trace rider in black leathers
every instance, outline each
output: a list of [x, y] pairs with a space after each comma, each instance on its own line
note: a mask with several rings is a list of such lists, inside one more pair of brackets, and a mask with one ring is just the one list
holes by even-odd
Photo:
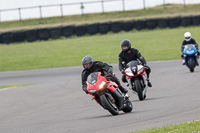
[[121, 71], [122, 75], [122, 80], [123, 82], [127, 82], [126, 77], [124, 73], [125, 69], [124, 64], [123, 66], [122, 62], [125, 62], [125, 64], [129, 63], [131, 61], [139, 59], [144, 67], [145, 67], [146, 72], [147, 76], [148, 86], [151, 87], [152, 87], [152, 85], [150, 81], [149, 80], [149, 75], [151, 71], [150, 67], [146, 65], [148, 64], [147, 63], [145, 59], [144, 58], [137, 49], [133, 48], [131, 48], [131, 42], [128, 40], [126, 39], [122, 41], [121, 44], [121, 48], [122, 50], [119, 55], [119, 70]]
[[129, 91], [127, 90], [121, 86], [121, 85], [118, 79], [113, 74], [113, 70], [112, 66], [111, 66], [106, 63], [104, 63], [100, 61], [94, 61], [92, 57], [88, 56], [87, 56], [82, 59], [82, 63], [84, 70], [82, 72], [82, 77], [81, 75], [82, 81], [82, 88], [88, 95], [87, 88], [87, 83], [86, 85], [87, 77], [93, 72], [101, 72], [106, 79], [109, 80], [113, 81], [114, 82], [118, 85], [120, 90], [121, 90], [122, 93], [126, 93]]

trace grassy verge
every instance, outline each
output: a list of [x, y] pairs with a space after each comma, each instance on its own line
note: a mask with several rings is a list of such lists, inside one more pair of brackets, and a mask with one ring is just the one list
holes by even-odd
[[102, 14], [103, 13], [87, 14], [83, 15], [78, 15], [66, 16], [62, 18], [60, 17], [55, 17], [39, 19], [32, 19], [20, 21], [16, 21], [4, 22], [0, 24], [0, 32], [5, 32], [19, 30], [31, 29], [47, 27], [52, 27], [68, 25], [79, 25], [93, 23], [109, 21], [116, 21], [123, 20], [121, 21], [128, 20], [142, 19], [153, 18], [158, 18], [180, 16], [185, 16], [200, 15], [200, 11], [199, 8], [200, 4], [197, 4], [193, 5], [187, 5], [185, 9], [183, 5], [166, 5], [165, 9], [164, 6], [160, 6], [152, 8], [148, 8], [145, 10], [136, 10], [121, 12], [123, 11], [117, 12], [110, 12]]
[[0, 86], [0, 89], [8, 88], [21, 87], [31, 85], [29, 84], [24, 84], [20, 85], [8, 85]]
[[34, 69], [49, 68], [59, 67], [76, 66], [80, 66], [82, 58], [87, 55], [91, 56], [96, 60], [100, 60], [109, 63], [118, 63], [118, 55], [121, 50], [120, 46], [120, 42], [124, 39], [129, 39], [132, 43], [132, 47], [137, 48], [148, 61], [165, 60], [169, 60], [180, 59], [180, 47], [182, 43], [183, 39], [183, 35], [185, 31], [190, 31], [197, 42], [200, 42], [200, 32], [200, 27], [187, 27], [189, 28], [165, 29], [160, 29], [149, 31], [145, 30], [140, 32], [135, 31], [129, 32], [122, 32], [115, 34], [110, 33], [106, 35], [101, 35], [78, 37], [80, 38], [74, 37], [67, 39], [54, 40], [29, 43], [25, 43], [9, 45], [0, 45], [0, 71], [26, 70]]
[[170, 126], [168, 127], [158, 128], [147, 130], [136, 132], [133, 133], [199, 133], [200, 131], [200, 121], [196, 121], [196, 122], [187, 123], [176, 125]]

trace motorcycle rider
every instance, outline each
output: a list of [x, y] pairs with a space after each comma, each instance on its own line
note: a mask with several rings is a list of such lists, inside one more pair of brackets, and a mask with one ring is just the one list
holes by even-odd
[[128, 91], [127, 89], [123, 88], [118, 79], [113, 74], [113, 70], [112, 66], [111, 66], [106, 63], [104, 63], [100, 61], [94, 61], [92, 57], [90, 56], [86, 56], [82, 59], [82, 63], [84, 70], [82, 72], [82, 77], [81, 75], [82, 81], [82, 87], [83, 91], [85, 91], [88, 95], [87, 88], [87, 83], [86, 85], [87, 77], [93, 72], [101, 72], [107, 80], [110, 80], [114, 82], [118, 85], [120, 90], [121, 90], [122, 93], [127, 93]]
[[[184, 35], [184, 39], [182, 43], [181, 50], [182, 53], [181, 58], [184, 59], [183, 53], [184, 47], [185, 45], [190, 44], [194, 44], [197, 50], [198, 57], [199, 59], [199, 52], [198, 45], [195, 40], [196, 39], [191, 38], [191, 33], [189, 32], [185, 32]], [[183, 65], [185, 65], [185, 60], [183, 60]], [[198, 63], [197, 65], [199, 65]]]
[[121, 71], [122, 75], [122, 80], [123, 82], [127, 82], [126, 77], [124, 73], [125, 69], [124, 64], [123, 66], [122, 62], [125, 62], [125, 64], [129, 63], [131, 61], [139, 59], [144, 67], [145, 67], [146, 72], [147, 76], [147, 80], [149, 88], [150, 87], [152, 87], [152, 85], [150, 81], [149, 80], [149, 75], [151, 71], [150, 67], [146, 65], [148, 64], [147, 63], [145, 59], [144, 58], [137, 49], [133, 48], [131, 48], [131, 42], [128, 40], [126, 39], [122, 41], [121, 44], [121, 48], [122, 50], [119, 55], [119, 70]]

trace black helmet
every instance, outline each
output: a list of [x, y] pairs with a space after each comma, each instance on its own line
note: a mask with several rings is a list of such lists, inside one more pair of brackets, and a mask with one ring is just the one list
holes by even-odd
[[[85, 56], [82, 60], [82, 62], [83, 68], [87, 69], [91, 68], [94, 62], [93, 58], [90, 56]], [[85, 65], [89, 65], [87, 64], [91, 64], [87, 67], [85, 67]]]
[[[130, 51], [131, 46], [131, 42], [128, 40], [126, 39], [121, 42], [121, 47], [122, 51], [127, 52], [129, 49]], [[129, 47], [127, 49], [123, 49], [124, 45], [125, 46]]]

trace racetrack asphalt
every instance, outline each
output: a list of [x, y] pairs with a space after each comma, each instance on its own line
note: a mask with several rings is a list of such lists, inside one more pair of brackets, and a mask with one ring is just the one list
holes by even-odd
[[[94, 101], [91, 96], [84, 93], [81, 88], [81, 67], [72, 67], [25, 71], [5, 72], [0, 72], [0, 85], [31, 84], [29, 86], [4, 89], [0, 89], [0, 133], [71, 133], [124, 133], [172, 125], [182, 123], [195, 121], [200, 119], [200, 68], [196, 67], [194, 73], [190, 73], [188, 68], [182, 65], [181, 60], [176, 60], [174, 61], [158, 61], [148, 62], [148, 64], [152, 70], [150, 77], [153, 87], [148, 89], [147, 94], [147, 98], [143, 101], [139, 101], [137, 96], [129, 90], [130, 99], [133, 105], [133, 112], [125, 114], [121, 111], [119, 116], [113, 116], [106, 110], [105, 110]], [[121, 80], [121, 75], [116, 64], [113, 64], [114, 71]]]

